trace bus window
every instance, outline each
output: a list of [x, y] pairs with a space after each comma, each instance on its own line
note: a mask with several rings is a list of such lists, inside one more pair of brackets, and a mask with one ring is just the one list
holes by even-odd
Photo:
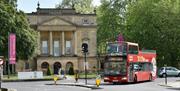
[[111, 55], [126, 55], [127, 54], [126, 51], [126, 47], [127, 49], [126, 44], [110, 43], [107, 45], [107, 53]]
[[130, 45], [129, 44], [129, 48], [128, 53], [131, 54], [138, 54], [138, 46]]
[[140, 69], [139, 65], [140, 64], [136, 63], [133, 65], [134, 69], [133, 67], [134, 71], [139, 71]]

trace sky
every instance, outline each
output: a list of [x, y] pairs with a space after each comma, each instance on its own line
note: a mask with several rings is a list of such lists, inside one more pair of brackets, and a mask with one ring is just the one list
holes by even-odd
[[[16, 7], [20, 10], [24, 11], [25, 13], [29, 13], [37, 11], [36, 10], [38, 1], [39, 1], [40, 5], [40, 8], [54, 8], [55, 6], [56, 5], [62, 0], [18, 0], [17, 4], [18, 6]], [[93, 0], [93, 5], [96, 5], [94, 6], [99, 5], [100, 5], [100, 0]]]

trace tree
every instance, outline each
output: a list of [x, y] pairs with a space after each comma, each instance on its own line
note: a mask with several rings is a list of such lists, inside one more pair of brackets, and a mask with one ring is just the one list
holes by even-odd
[[24, 13], [21, 11], [17, 11], [16, 6], [16, 0], [1, 0], [0, 3], [0, 30], [0, 55], [4, 56], [7, 60], [8, 56], [8, 37], [10, 33], [15, 33], [16, 35], [16, 55], [17, 59], [24, 59], [26, 60], [30, 58], [34, 55], [35, 49], [37, 45], [36, 37], [37, 33], [34, 30], [30, 29], [29, 25]]
[[129, 42], [130, 41], [136, 42], [140, 44], [141, 48], [150, 49], [156, 49], [157, 53], [158, 61], [157, 61], [159, 66], [163, 66], [165, 64], [178, 67], [178, 63], [180, 56], [180, 44], [179, 46], [180, 41], [179, 36], [180, 38], [180, 25], [179, 27], [180, 21], [180, 15], [179, 17], [180, 11], [180, 4], [179, 0], [139, 0], [139, 1], [132, 3], [128, 5], [128, 10], [126, 18], [127, 20], [126, 25], [127, 23], [126, 30], [127, 29], [124, 33]]
[[106, 42], [111, 41], [115, 41], [119, 33], [120, 33], [125, 30], [125, 17], [126, 7], [129, 1], [130, 0], [101, 0], [101, 5], [98, 9], [97, 12], [98, 18], [97, 16], [98, 29], [97, 34], [98, 52], [103, 53], [101, 52], [105, 52], [106, 48]]
[[92, 4], [92, 0], [62, 0], [62, 2], [55, 7], [60, 8], [75, 8], [75, 10], [79, 13], [85, 13], [85, 14], [89, 13], [93, 13], [94, 12], [94, 8]]

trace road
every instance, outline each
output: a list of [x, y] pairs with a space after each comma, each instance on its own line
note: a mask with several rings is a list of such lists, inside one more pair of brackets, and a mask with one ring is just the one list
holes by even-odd
[[[58, 85], [45, 85], [48, 84], [53, 83], [53, 81], [40, 81], [36, 82], [10, 82], [2, 83], [2, 87], [11, 88], [17, 89], [17, 91], [92, 91], [92, 89], [83, 87], [70, 86]], [[96, 91], [176, 91], [176, 90], [166, 87], [160, 86], [157, 84], [165, 82], [163, 78], [159, 78], [152, 82], [144, 82], [133, 84], [122, 84], [114, 85], [107, 83], [102, 83], [102, 85], [100, 87], [104, 89], [96, 89]], [[67, 83], [74, 82], [73, 78], [72, 80], [60, 80], [56, 83]], [[172, 82], [178, 80], [180, 80], [180, 78], [168, 78], [168, 82]], [[95, 81], [91, 79], [92, 80], [88, 80], [88, 84], [94, 84]], [[84, 82], [84, 80], [83, 79], [78, 82]]]

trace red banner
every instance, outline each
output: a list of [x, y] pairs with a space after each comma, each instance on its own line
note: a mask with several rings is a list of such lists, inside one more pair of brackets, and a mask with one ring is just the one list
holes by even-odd
[[12, 64], [16, 64], [16, 35], [14, 34], [10, 34], [9, 37], [9, 63]]

